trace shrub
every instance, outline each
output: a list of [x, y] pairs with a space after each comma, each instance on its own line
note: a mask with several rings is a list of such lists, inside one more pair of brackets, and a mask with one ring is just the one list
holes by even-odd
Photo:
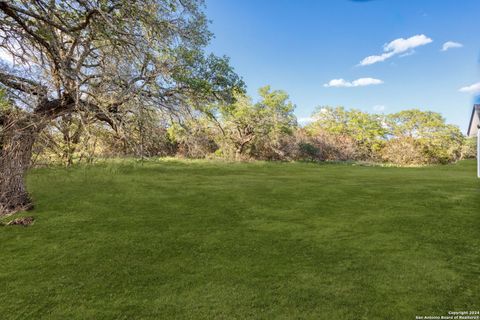
[[307, 160], [314, 161], [319, 159], [320, 155], [320, 149], [311, 143], [309, 142], [299, 142], [298, 145], [298, 160]]
[[401, 138], [395, 138], [390, 140], [386, 142], [381, 152], [381, 159], [386, 162], [397, 164], [406, 165], [415, 165], [424, 164], [428, 163], [428, 159], [424, 153], [423, 147], [419, 142], [414, 139], [410, 137], [405, 137]]
[[477, 155], [477, 138], [475, 137], [470, 137], [466, 139], [465, 138], [465, 142], [462, 148], [462, 158], [467, 159], [476, 159]]

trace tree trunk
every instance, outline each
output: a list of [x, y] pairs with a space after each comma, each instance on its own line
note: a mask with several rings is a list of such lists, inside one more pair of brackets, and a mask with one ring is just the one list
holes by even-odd
[[39, 128], [35, 126], [33, 121], [27, 116], [21, 118], [9, 117], [7, 116], [0, 130], [0, 216], [22, 210], [27, 210], [33, 207], [32, 203], [25, 186], [25, 176], [30, 163], [33, 145], [37, 136]]
[[235, 151], [235, 160], [238, 161], [241, 159], [242, 148], [241, 147], [237, 147]]

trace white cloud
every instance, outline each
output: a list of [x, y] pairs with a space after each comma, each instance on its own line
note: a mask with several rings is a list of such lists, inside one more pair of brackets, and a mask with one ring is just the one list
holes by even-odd
[[324, 84], [324, 87], [350, 87], [351, 85], [352, 84], [348, 82], [341, 78], [342, 79], [334, 79], [330, 80], [327, 84]]
[[363, 59], [360, 63], [361, 66], [364, 66], [373, 64], [378, 62], [382, 62], [391, 57], [395, 54], [393, 52], [391, 53], [384, 53], [381, 55], [375, 55], [369, 56]]
[[476, 82], [478, 83], [472, 84], [473, 85], [463, 87], [458, 90], [461, 92], [463, 92], [473, 94], [480, 93], [480, 82]]
[[328, 82], [328, 83], [324, 84], [324, 87], [359, 87], [363, 86], [376, 85], [384, 83], [382, 80], [373, 78], [360, 78], [355, 80], [351, 82], [349, 82], [341, 78], [339, 79], [333, 79]]
[[375, 55], [369, 56], [363, 59], [360, 63], [361, 67], [362, 66], [370, 65], [375, 63], [384, 61], [398, 54], [407, 53], [406, 55], [413, 54], [413, 49], [417, 47], [425, 45], [434, 41], [425, 35], [421, 34], [422, 35], [416, 35], [406, 39], [402, 38], [396, 39], [384, 45], [383, 50], [385, 52], [380, 55]]
[[433, 40], [422, 34], [420, 35], [416, 35], [411, 37], [407, 39], [401, 38], [394, 40], [384, 46], [384, 51], [391, 51], [397, 54], [400, 53], [405, 52], [416, 47], [428, 44], [432, 42]]
[[446, 51], [452, 48], [459, 48], [463, 47], [463, 44], [457, 42], [449, 41], [448, 41], [443, 44], [441, 51]]
[[352, 84], [354, 87], [361, 86], [376, 85], [384, 83], [382, 80], [373, 78], [360, 78], [358, 79], [353, 81]]
[[374, 107], [373, 105], [373, 110], [377, 112], [381, 112], [385, 111], [386, 107], [383, 105], [375, 105]]

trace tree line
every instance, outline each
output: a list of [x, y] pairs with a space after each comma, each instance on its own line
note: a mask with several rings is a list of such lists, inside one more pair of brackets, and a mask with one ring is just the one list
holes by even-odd
[[151, 157], [174, 156], [189, 158], [211, 158], [233, 160], [323, 161], [367, 161], [406, 165], [447, 164], [462, 159], [475, 157], [475, 139], [466, 138], [457, 126], [448, 124], [439, 113], [412, 109], [390, 114], [374, 114], [355, 109], [324, 106], [318, 107], [313, 114], [309, 123], [303, 126], [299, 125], [293, 112], [295, 108], [286, 92], [265, 86], [259, 89], [259, 101], [254, 103], [245, 93], [235, 93], [233, 102], [207, 105], [186, 114], [180, 119], [172, 119], [170, 114], [155, 108], [144, 107], [143, 112], [122, 116], [124, 123], [120, 134], [96, 121], [82, 115], [61, 117], [52, 122], [42, 133], [34, 149], [33, 161], [37, 164], [57, 163], [67, 166], [77, 162], [91, 162], [98, 158], [119, 157]]

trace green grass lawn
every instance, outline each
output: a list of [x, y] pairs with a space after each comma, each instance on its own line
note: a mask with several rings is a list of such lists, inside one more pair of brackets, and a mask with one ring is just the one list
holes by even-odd
[[475, 162], [467, 161], [454, 165], [419, 168], [391, 168], [338, 164], [266, 163], [233, 163], [171, 160], [145, 163], [113, 162], [70, 169], [36, 169], [29, 174], [28, 185], [36, 204], [35, 210], [22, 215], [32, 215], [37, 219], [31, 227], [11, 226], [0, 228], [0, 319], [298, 319], [415, 319], [415, 315], [444, 315], [450, 310], [480, 310], [480, 181], [475, 176]]

